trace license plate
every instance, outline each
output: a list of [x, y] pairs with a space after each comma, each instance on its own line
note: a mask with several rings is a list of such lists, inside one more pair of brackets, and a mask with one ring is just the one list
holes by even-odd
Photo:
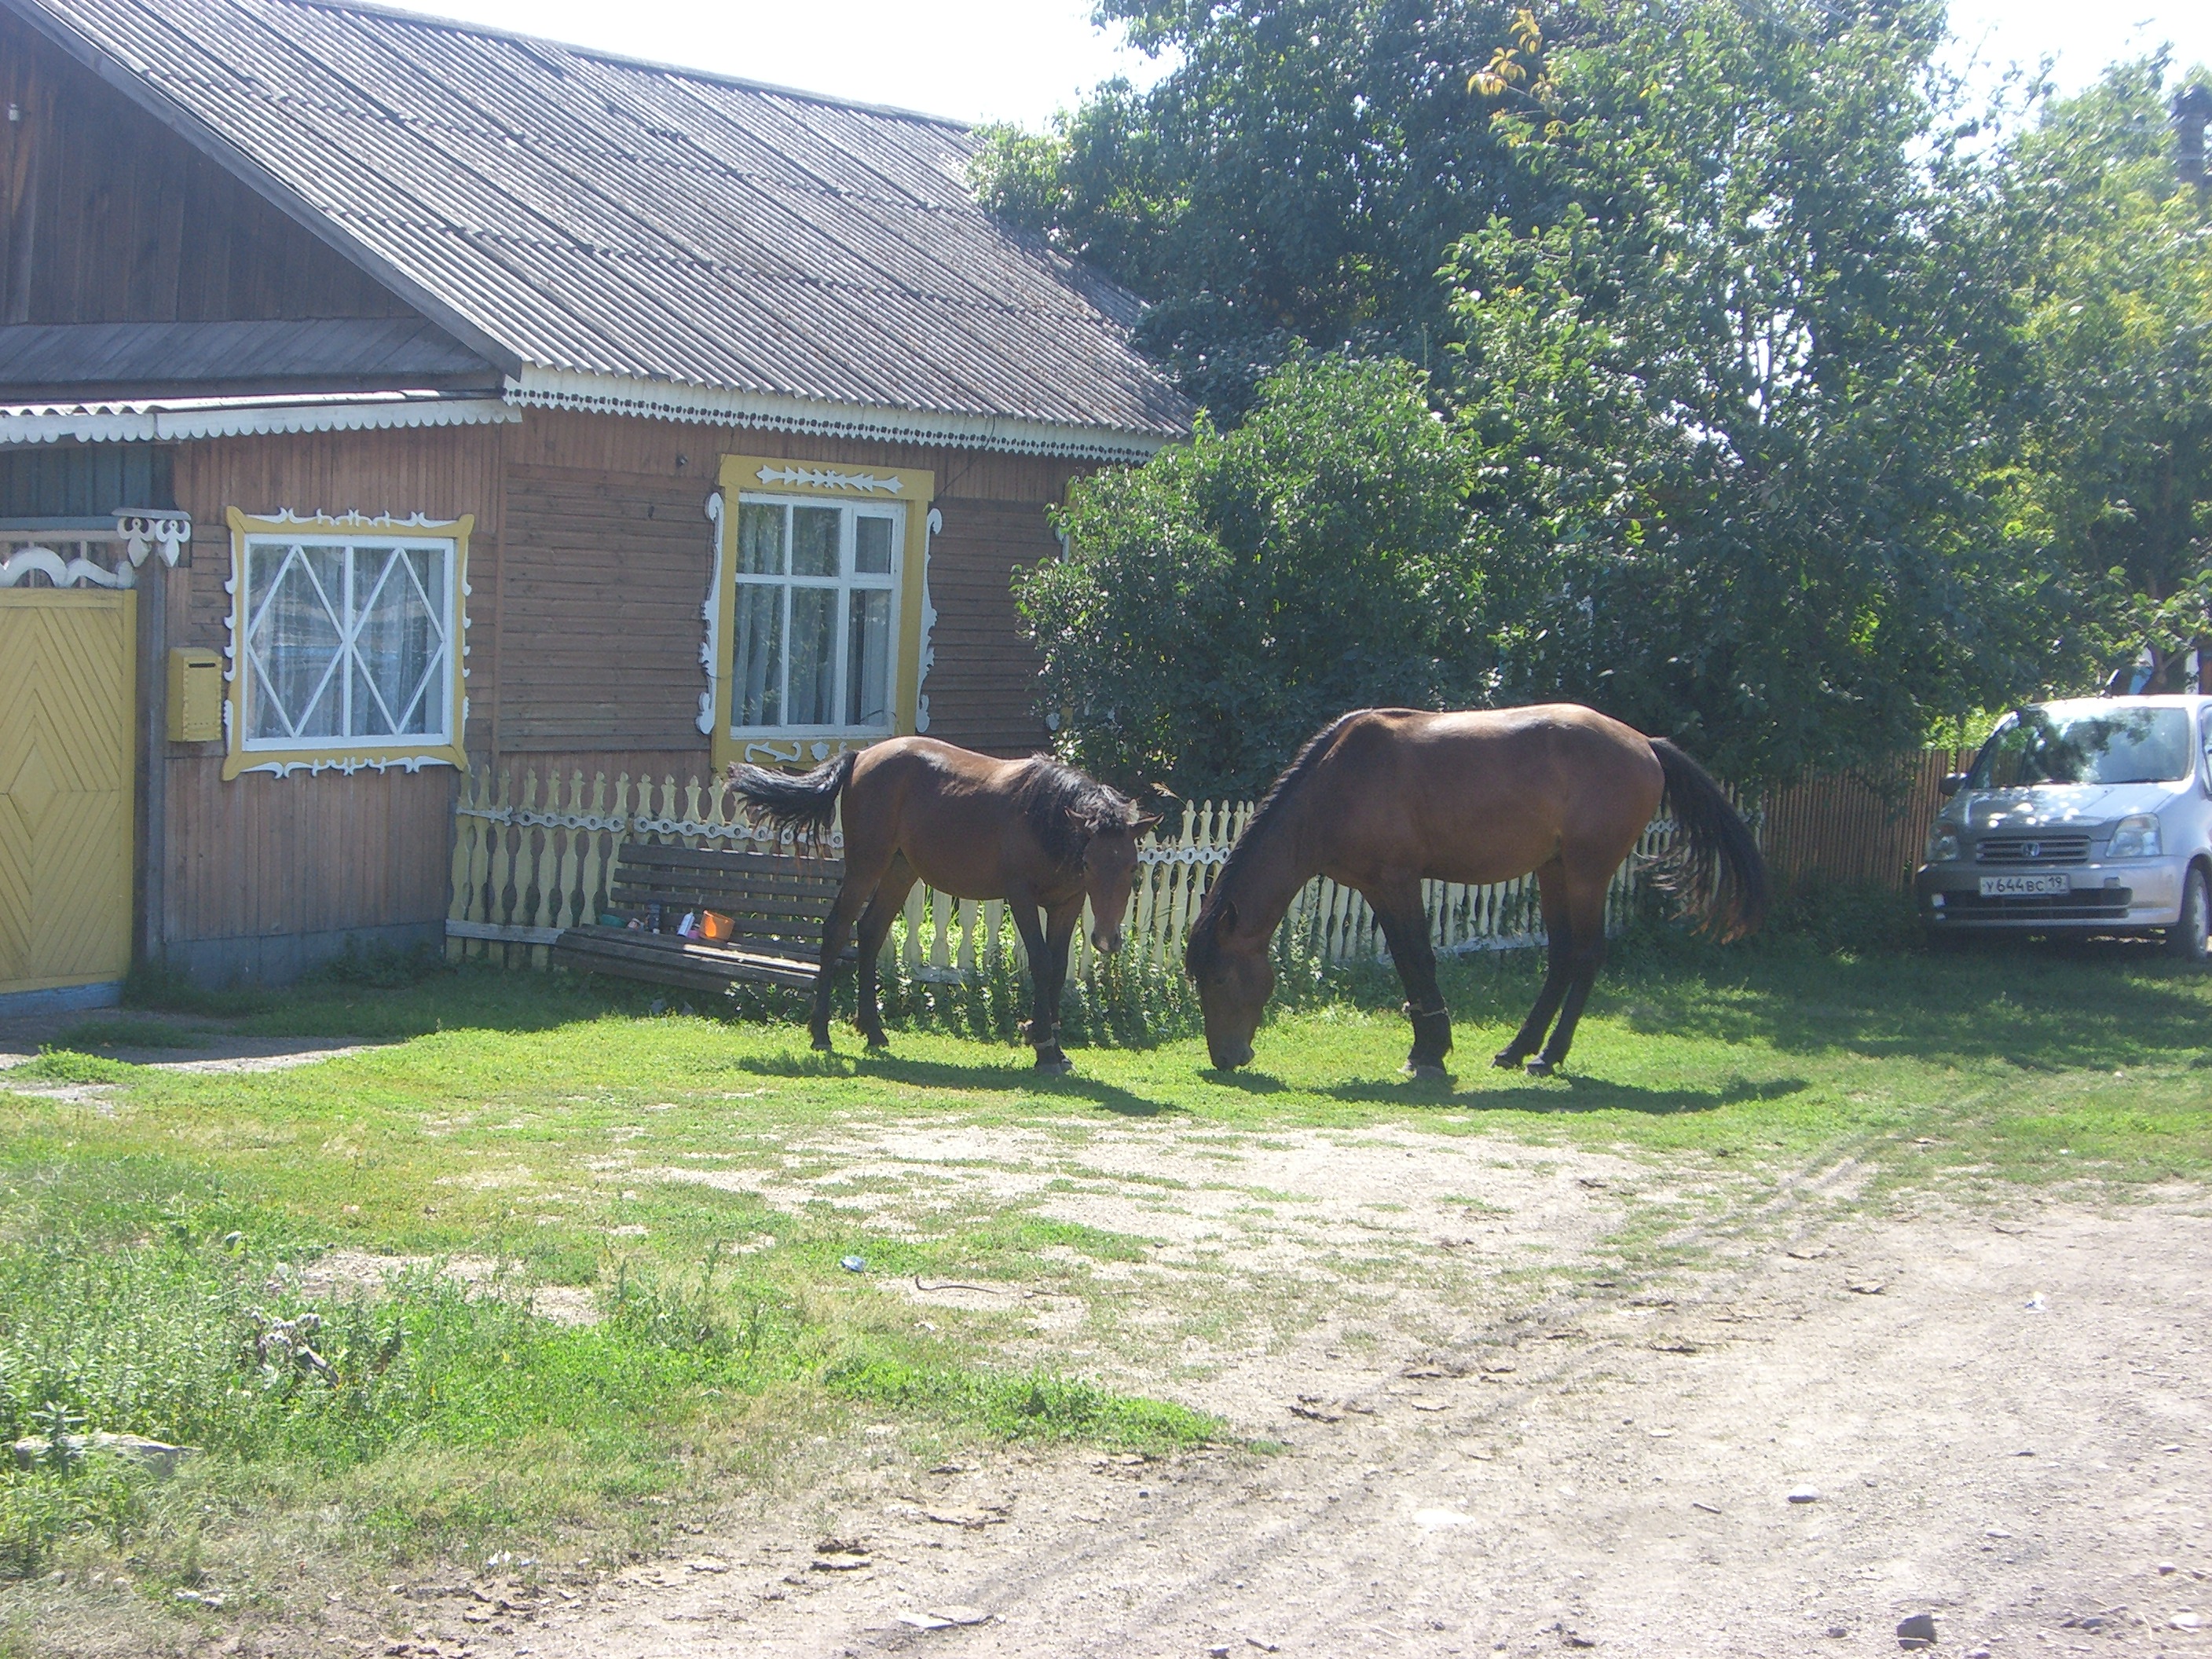
[[1979, 891], [1984, 897], [2065, 895], [2070, 891], [2071, 883], [2069, 875], [2062, 874], [1985, 875], [1979, 878]]

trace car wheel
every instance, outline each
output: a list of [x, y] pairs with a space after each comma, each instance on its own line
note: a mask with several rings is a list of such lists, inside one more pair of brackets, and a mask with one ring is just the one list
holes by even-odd
[[2180, 914], [2176, 924], [2166, 930], [2167, 953], [2179, 960], [2203, 963], [2208, 957], [2208, 929], [2212, 929], [2212, 891], [2203, 867], [2192, 866], [2186, 875]]

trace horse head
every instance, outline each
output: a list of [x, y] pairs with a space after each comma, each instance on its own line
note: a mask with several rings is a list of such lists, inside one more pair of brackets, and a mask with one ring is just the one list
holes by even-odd
[[1086, 893], [1094, 918], [1091, 941], [1096, 949], [1109, 955], [1118, 951], [1123, 941], [1123, 920], [1127, 911], [1134, 875], [1139, 862], [1139, 841], [1161, 821], [1157, 816], [1141, 814], [1133, 803], [1102, 790], [1106, 799], [1086, 815], [1081, 858]]
[[1249, 1062], [1254, 1055], [1253, 1041], [1276, 980], [1268, 950], [1270, 928], [1243, 928], [1237, 904], [1224, 896], [1206, 904], [1187, 940], [1186, 967], [1198, 988], [1210, 1057], [1217, 1069], [1233, 1070]]

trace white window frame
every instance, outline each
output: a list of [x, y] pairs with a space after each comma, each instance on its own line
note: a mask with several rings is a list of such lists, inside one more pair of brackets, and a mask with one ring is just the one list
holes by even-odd
[[[730, 685], [730, 739], [740, 742], [888, 738], [897, 726], [908, 503], [838, 500], [815, 495], [742, 490], [731, 533], [732, 623], [721, 666]], [[792, 592], [805, 588], [836, 593], [835, 707], [844, 708], [850, 698], [850, 596], [856, 592], [881, 592], [889, 597], [884, 719], [878, 725], [857, 726], [843, 721], [804, 725], [747, 726], [738, 720], [737, 592], [748, 586], [781, 588], [779, 707], [790, 706]], [[839, 514], [839, 574], [835, 577], [796, 576], [788, 573], [750, 575], [740, 570], [744, 509], [764, 505], [785, 509], [787, 566], [791, 543], [790, 509], [836, 510]], [[876, 518], [891, 524], [890, 570], [887, 578], [854, 571], [857, 520]]]
[[[226, 780], [255, 770], [286, 776], [301, 770], [418, 769], [425, 764], [447, 764], [465, 770], [466, 557], [473, 517], [451, 520], [292, 514], [251, 517], [234, 508], [228, 513], [233, 538], [228, 689], [224, 708], [227, 744]], [[352, 574], [356, 556], [363, 549], [434, 554], [442, 567], [434, 594], [425, 594], [441, 635], [438, 660], [422, 691], [428, 729], [412, 733], [248, 736], [255, 676], [262, 671], [253, 637], [261, 617], [253, 612], [253, 570], [266, 557], [287, 558], [302, 546], [343, 548], [346, 558], [338, 640], [327, 674], [338, 675], [342, 725], [353, 725], [351, 671], [369, 613], [353, 613]], [[386, 570], [386, 583], [402, 572]], [[273, 584], [263, 604], [274, 600]]]

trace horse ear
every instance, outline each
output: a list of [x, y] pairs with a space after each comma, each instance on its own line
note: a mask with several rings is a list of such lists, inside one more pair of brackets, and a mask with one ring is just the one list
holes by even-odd
[[1164, 815], [1156, 813], [1139, 815], [1133, 821], [1131, 826], [1133, 834], [1142, 836], [1158, 827], [1164, 820]]
[[1218, 929], [1233, 932], [1237, 924], [1238, 914], [1234, 902], [1224, 900], [1218, 915]]

